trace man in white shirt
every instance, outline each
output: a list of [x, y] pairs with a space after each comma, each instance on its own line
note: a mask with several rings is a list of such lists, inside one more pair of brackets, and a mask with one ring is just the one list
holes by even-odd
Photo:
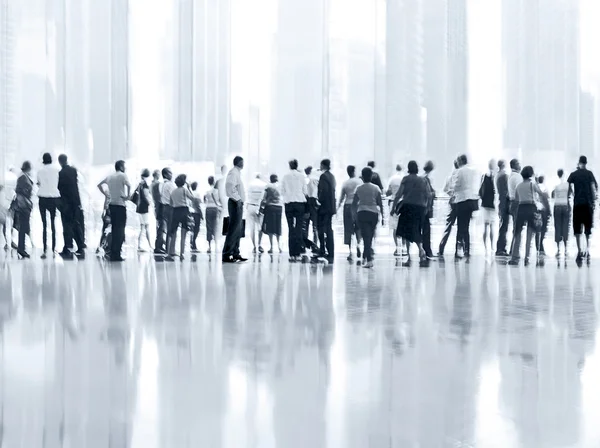
[[395, 174], [389, 179], [388, 188], [385, 195], [388, 196], [390, 209], [389, 226], [389, 230], [392, 235], [395, 246], [394, 256], [401, 256], [400, 243], [402, 242], [397, 238], [398, 215], [392, 213], [391, 206], [396, 195], [400, 187], [404, 174], [401, 165], [397, 163]]
[[37, 178], [39, 205], [43, 227], [43, 250], [42, 259], [47, 258], [47, 214], [50, 213], [50, 223], [52, 235], [52, 252], [54, 255], [56, 248], [56, 238], [55, 221], [58, 204], [60, 197], [60, 193], [58, 189], [59, 175], [59, 169], [52, 164], [52, 158], [49, 153], [45, 153], [42, 158], [43, 165], [37, 173]]
[[473, 212], [478, 209], [479, 201], [480, 174], [468, 164], [468, 160], [466, 155], [462, 155], [457, 158], [459, 167], [454, 176], [452, 189], [454, 194], [457, 218], [457, 237], [455, 257], [461, 258], [460, 254], [461, 250], [465, 257], [470, 257], [470, 232], [469, 228]]
[[294, 262], [299, 261], [305, 247], [303, 236], [304, 221], [306, 218], [308, 187], [305, 175], [298, 170], [298, 161], [294, 159], [288, 162], [290, 170], [283, 178], [281, 182], [281, 191], [285, 207], [285, 213], [289, 231], [288, 241], [289, 247], [290, 261]]
[[241, 257], [239, 247], [243, 232], [243, 206], [246, 199], [245, 194], [244, 186], [242, 181], [241, 172], [244, 166], [244, 159], [239, 156], [235, 156], [233, 163], [233, 167], [227, 175], [225, 183], [225, 192], [228, 198], [229, 221], [226, 238], [223, 249], [222, 256], [223, 263], [234, 263], [247, 261], [246, 258]]
[[[247, 228], [249, 232], [253, 246], [253, 253], [257, 253], [257, 250], [261, 253], [265, 252], [261, 246], [262, 234], [262, 216], [260, 213], [260, 206], [264, 196], [266, 187], [267, 184], [261, 179], [261, 176], [258, 172], [248, 186], [246, 209], [246, 218]], [[258, 234], [258, 247], [257, 249], [256, 237], [257, 232]]]

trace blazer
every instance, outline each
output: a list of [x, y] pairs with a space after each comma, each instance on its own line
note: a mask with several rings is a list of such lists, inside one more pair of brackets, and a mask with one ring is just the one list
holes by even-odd
[[70, 205], [80, 207], [81, 203], [78, 186], [78, 174], [76, 169], [73, 166], [65, 165], [59, 173], [59, 180], [58, 187], [62, 200]]
[[332, 215], [336, 213], [336, 199], [335, 195], [336, 191], [336, 179], [330, 171], [324, 171], [321, 175], [318, 186], [318, 200], [320, 204], [319, 213], [328, 214]]
[[15, 191], [16, 210], [21, 211], [32, 210], [33, 206], [31, 199], [33, 191], [33, 182], [27, 174], [23, 173], [17, 180]]

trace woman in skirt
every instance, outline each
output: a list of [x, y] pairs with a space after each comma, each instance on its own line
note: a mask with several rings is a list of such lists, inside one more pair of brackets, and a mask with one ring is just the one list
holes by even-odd
[[427, 259], [422, 243], [422, 236], [424, 221], [426, 218], [428, 195], [428, 187], [425, 179], [418, 175], [419, 171], [418, 164], [414, 161], [410, 161], [408, 165], [408, 175], [403, 178], [399, 189], [395, 197], [392, 209], [394, 213], [398, 215], [398, 219], [397, 236], [402, 239], [405, 245], [408, 257], [404, 264], [406, 266], [410, 265], [410, 243], [416, 243], [419, 249], [420, 262], [425, 263]]
[[342, 192], [338, 207], [338, 211], [343, 205], [344, 244], [348, 246], [349, 250], [349, 255], [346, 260], [353, 261], [352, 242], [353, 236], [356, 235], [357, 247], [357, 256], [360, 260], [361, 254], [359, 247], [361, 240], [361, 235], [357, 220], [357, 214], [355, 208], [352, 206], [356, 190], [364, 182], [360, 178], [356, 177], [356, 168], [352, 165], [348, 165], [347, 172], [349, 177], [344, 183], [342, 187]]
[[273, 254], [273, 237], [276, 237], [279, 251], [281, 254], [282, 251], [280, 243], [280, 239], [282, 231], [282, 221], [283, 203], [281, 197], [280, 187], [278, 183], [278, 177], [275, 173], [270, 176], [270, 182], [267, 186], [265, 192], [265, 196], [261, 207], [264, 211], [264, 217], [263, 221], [262, 232], [269, 236], [270, 245], [269, 254]]
[[208, 244], [208, 248], [207, 253], [211, 254], [212, 248], [212, 242], [216, 240], [216, 231], [219, 221], [220, 213], [222, 209], [222, 205], [219, 198], [219, 192], [215, 185], [215, 180], [213, 176], [209, 176], [208, 181], [210, 188], [203, 198], [206, 205], [205, 215], [206, 223], [206, 236]]

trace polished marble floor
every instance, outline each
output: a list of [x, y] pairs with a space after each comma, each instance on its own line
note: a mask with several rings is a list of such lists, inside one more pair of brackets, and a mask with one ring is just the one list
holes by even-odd
[[340, 256], [334, 266], [289, 265], [284, 257], [263, 257], [244, 265], [224, 266], [204, 255], [195, 262], [167, 264], [153, 262], [149, 256], [133, 257], [122, 265], [111, 265], [91, 257], [83, 262], [0, 259], [0, 447], [254, 448], [541, 447], [600, 447], [600, 359], [597, 342], [600, 271], [593, 260], [590, 266], [548, 264], [543, 268], [510, 268], [478, 255], [468, 263], [436, 263], [427, 269], [398, 267], [392, 257], [380, 256], [372, 272], [349, 264]]

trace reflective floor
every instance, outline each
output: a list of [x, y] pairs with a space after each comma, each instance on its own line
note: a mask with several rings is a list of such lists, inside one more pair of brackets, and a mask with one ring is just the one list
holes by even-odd
[[597, 349], [599, 272], [593, 259], [591, 266], [547, 264], [544, 268], [509, 268], [479, 255], [467, 263], [436, 263], [427, 269], [398, 267], [392, 257], [382, 255], [371, 272], [347, 263], [341, 255], [334, 266], [289, 265], [283, 257], [257, 259], [245, 265], [224, 266], [202, 254], [196, 263], [155, 264], [149, 256], [133, 257], [123, 265], [110, 265], [91, 257], [83, 262], [0, 260], [1, 377], [0, 382], [0, 447], [174, 447], [388, 448], [407, 447], [600, 447], [600, 357]]

